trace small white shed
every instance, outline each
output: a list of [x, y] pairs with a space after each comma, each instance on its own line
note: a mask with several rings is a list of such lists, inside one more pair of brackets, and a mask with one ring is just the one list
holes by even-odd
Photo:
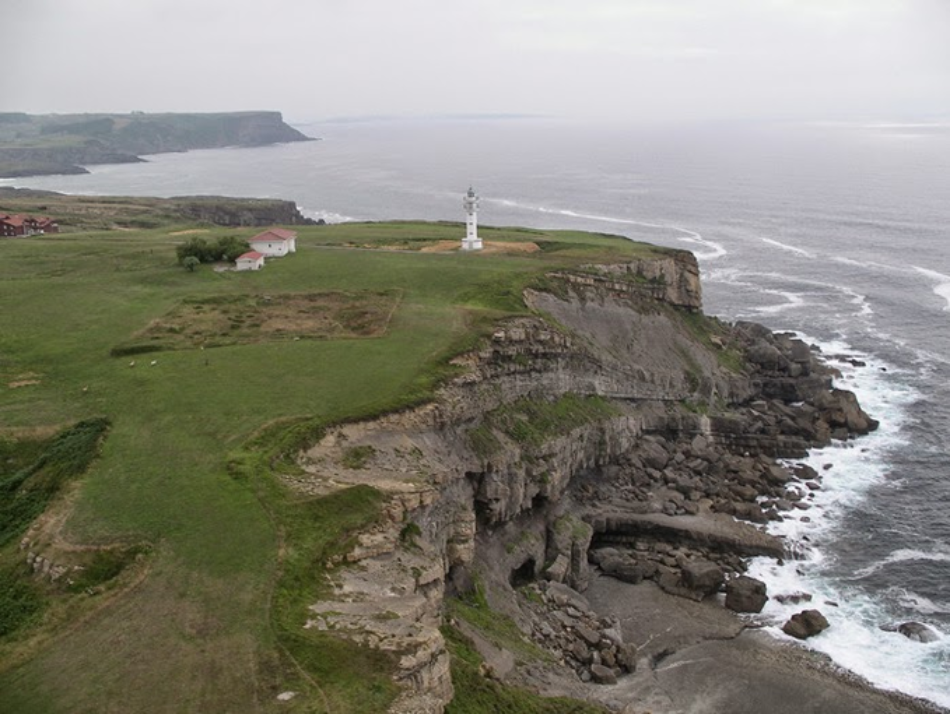
[[257, 251], [250, 251], [243, 254], [236, 259], [236, 271], [260, 270], [264, 264], [265, 255]]

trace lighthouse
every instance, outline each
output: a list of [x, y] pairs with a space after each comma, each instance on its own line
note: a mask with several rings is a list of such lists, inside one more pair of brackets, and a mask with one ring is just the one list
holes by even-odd
[[471, 186], [463, 199], [463, 206], [466, 212], [466, 235], [462, 240], [462, 251], [469, 251], [481, 250], [483, 247], [481, 239], [477, 236], [477, 210], [479, 202], [479, 198]]

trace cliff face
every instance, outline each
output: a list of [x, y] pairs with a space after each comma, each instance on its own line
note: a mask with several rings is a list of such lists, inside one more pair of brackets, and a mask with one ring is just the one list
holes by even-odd
[[277, 143], [313, 140], [283, 122], [281, 113], [264, 111], [208, 114], [157, 114], [135, 113], [127, 115], [64, 115], [34, 116], [22, 114], [6, 115], [9, 119], [0, 123], [0, 177], [6, 177], [66, 173], [85, 173], [83, 166], [110, 163], [126, 163], [143, 161], [138, 155], [233, 146], [259, 146]]
[[295, 202], [276, 199], [240, 199], [210, 196], [198, 196], [194, 197], [177, 197], [167, 200], [168, 207], [177, 214], [191, 220], [225, 226], [315, 225], [317, 222], [302, 215]]
[[[441, 391], [436, 402], [410, 412], [335, 428], [300, 460], [307, 474], [288, 481], [295, 489], [314, 494], [367, 482], [391, 495], [387, 523], [364, 535], [348, 560], [361, 566], [337, 570], [335, 598], [313, 605], [316, 626], [332, 628], [366, 644], [399, 653], [404, 694], [392, 712], [440, 712], [452, 695], [447, 653], [437, 627], [442, 621], [446, 594], [468, 593], [477, 586], [500, 616], [510, 617], [561, 665], [536, 665], [529, 675], [512, 664], [494, 675], [525, 682], [547, 666], [546, 689], [593, 698], [584, 681], [615, 676], [635, 666], [636, 654], [610, 626], [572, 599], [586, 587], [590, 566], [604, 547], [648, 533], [648, 543], [672, 539], [683, 544], [682, 561], [628, 560], [609, 566], [637, 578], [651, 577], [671, 592], [692, 593], [687, 564], [723, 553], [724, 568], [742, 568], [734, 553], [782, 553], [781, 546], [748, 525], [733, 525], [732, 515], [759, 522], [772, 512], [758, 498], [765, 492], [779, 500], [788, 480], [768, 456], [795, 456], [809, 445], [866, 431], [874, 426], [847, 394], [831, 389], [831, 377], [802, 342], [750, 325], [726, 326], [702, 316], [697, 266], [691, 256], [674, 256], [550, 276], [550, 290], [528, 292], [525, 300], [539, 315], [503, 322], [482, 348], [457, 360], [465, 373]], [[514, 587], [549, 582], [540, 592], [544, 604], [569, 608], [554, 617], [515, 594]], [[347, 451], [357, 446], [371, 447], [372, 457], [359, 470], [345, 467]]]

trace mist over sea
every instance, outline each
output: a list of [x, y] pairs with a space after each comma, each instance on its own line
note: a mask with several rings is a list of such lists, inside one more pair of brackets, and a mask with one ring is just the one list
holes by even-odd
[[[807, 591], [832, 627], [809, 644], [880, 686], [918, 695], [950, 708], [950, 353], [950, 128], [935, 126], [779, 126], [665, 130], [583, 125], [557, 120], [502, 120], [363, 122], [298, 126], [323, 141], [252, 149], [209, 150], [149, 157], [149, 163], [94, 167], [90, 175], [3, 180], [0, 185], [28, 186], [81, 194], [171, 195], [212, 194], [293, 199], [307, 215], [328, 220], [439, 219], [462, 221], [461, 196], [471, 183], [482, 196], [480, 223], [578, 229], [617, 234], [695, 251], [703, 270], [705, 311], [728, 320], [755, 320], [777, 330], [795, 330], [818, 345], [842, 372], [841, 385], [857, 392], [865, 409], [882, 423], [873, 436], [813, 453], [809, 462], [826, 477], [810, 511], [797, 512], [774, 528], [795, 542], [803, 558], [781, 566], [757, 561], [752, 573], [769, 581], [770, 594]], [[920, 621], [939, 633], [939, 641], [923, 645], [879, 626]], [[795, 607], [772, 601], [766, 610], [778, 627]]]

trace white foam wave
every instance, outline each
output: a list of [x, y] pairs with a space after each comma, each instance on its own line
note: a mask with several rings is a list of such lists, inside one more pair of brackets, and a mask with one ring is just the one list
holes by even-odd
[[866, 577], [892, 564], [913, 561], [924, 561], [943, 562], [950, 563], [950, 553], [946, 552], [929, 552], [912, 549], [899, 549], [891, 553], [884, 559], [865, 568], [859, 570], [854, 573], [854, 577], [858, 579]]
[[908, 269], [898, 266], [889, 265], [872, 261], [864, 261], [842, 256], [833, 256], [831, 260], [842, 264], [865, 269], [905, 273]]
[[700, 233], [677, 225], [659, 223], [581, 212], [570, 209], [551, 208], [543, 206], [533, 206], [508, 199], [490, 199], [507, 207], [535, 211], [546, 214], [560, 215], [571, 218], [656, 229], [661, 230], [670, 230], [684, 234], [679, 240], [703, 246], [706, 251], [693, 251], [699, 260], [712, 261], [725, 255], [729, 252], [720, 244], [703, 237]]
[[947, 303], [942, 310], [950, 312], [950, 276], [934, 271], [920, 267], [914, 266], [914, 270], [936, 282], [933, 288], [933, 293], [942, 298]]
[[[779, 562], [762, 558], [753, 559], [748, 574], [765, 581], [772, 596], [762, 613], [775, 637], [785, 638], [779, 627], [793, 614], [806, 607], [818, 607], [831, 623], [830, 632], [808, 640], [805, 645], [829, 655], [838, 664], [868, 679], [877, 686], [926, 698], [944, 707], [950, 706], [950, 692], [945, 685], [950, 651], [950, 637], [924, 645], [892, 632], [881, 631], [881, 626], [894, 622], [886, 601], [899, 604], [925, 620], [928, 615], [944, 615], [945, 605], [906, 591], [890, 598], [872, 597], [855, 581], [890, 562], [929, 560], [940, 562], [950, 561], [950, 552], [944, 550], [896, 549], [883, 562], [852, 574], [850, 578], [834, 578], [829, 575], [830, 560], [823, 551], [823, 544], [833, 539], [842, 522], [841, 515], [867, 498], [872, 487], [888, 482], [888, 452], [907, 443], [901, 428], [909, 421], [908, 407], [922, 396], [904, 382], [902, 371], [841, 341], [819, 344], [824, 354], [845, 354], [867, 364], [863, 369], [846, 360], [835, 364], [866, 410], [881, 419], [880, 429], [856, 442], [835, 442], [832, 446], [812, 451], [804, 461], [824, 476], [821, 490], [808, 495], [813, 508], [769, 526], [769, 531], [785, 539], [791, 545], [800, 544], [796, 551], [801, 559]], [[774, 595], [805, 592], [812, 596], [810, 603], [779, 602]], [[828, 463], [834, 464], [830, 471], [821, 468]]]
[[693, 235], [679, 239], [683, 242], [692, 243], [703, 246], [708, 249], [705, 251], [694, 251], [697, 259], [705, 261], [711, 261], [722, 257], [726, 255], [728, 251], [719, 243], [710, 240], [703, 237], [699, 234], [682, 228], [671, 226], [673, 229]]
[[792, 292], [775, 290], [762, 290], [763, 293], [777, 295], [786, 301], [775, 305], [763, 306], [754, 308], [754, 312], [760, 315], [777, 314], [804, 305], [805, 301], [801, 295]]
[[937, 603], [929, 598], [914, 592], [901, 588], [889, 588], [885, 593], [895, 597], [901, 605], [922, 615], [943, 615], [950, 614], [950, 603]]
[[811, 252], [796, 246], [789, 245], [773, 239], [761, 237], [760, 240], [784, 251], [793, 253], [809, 259], [813, 259], [817, 256]]
[[[757, 316], [775, 314], [811, 303], [808, 297], [812, 287], [822, 291], [839, 293], [847, 299], [848, 303], [857, 307], [850, 317], [868, 320], [875, 314], [867, 297], [853, 289], [846, 286], [768, 272], [741, 272], [734, 269], [722, 269], [707, 272], [704, 279], [705, 283], [721, 283], [753, 291], [757, 294], [776, 295], [782, 298], [783, 302], [775, 305], [757, 306], [750, 305], [742, 316]], [[773, 289], [762, 287], [762, 279], [806, 288], [800, 291]], [[825, 299], [818, 293], [817, 300], [824, 303]]]

